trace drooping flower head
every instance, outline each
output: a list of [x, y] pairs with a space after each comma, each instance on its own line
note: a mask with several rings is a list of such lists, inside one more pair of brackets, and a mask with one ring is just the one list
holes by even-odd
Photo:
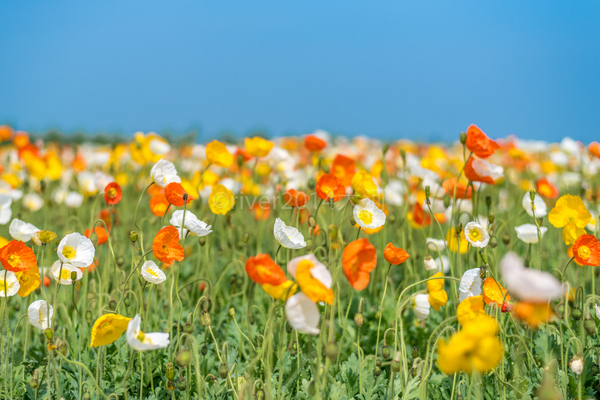
[[33, 250], [20, 241], [13, 240], [0, 249], [0, 262], [6, 270], [14, 272], [23, 272], [28, 270], [33, 267], [37, 266], [37, 262], [35, 254]]
[[157, 259], [166, 264], [173, 265], [175, 261], [182, 261], [185, 257], [183, 246], [179, 242], [179, 237], [180, 233], [178, 229], [173, 226], [167, 226], [158, 231], [154, 239], [152, 248], [154, 254]]
[[352, 287], [356, 290], [363, 290], [368, 286], [370, 279], [370, 273], [376, 266], [377, 259], [376, 254], [376, 248], [366, 238], [362, 238], [349, 243], [345, 248], [342, 254], [342, 264], [344, 273]]
[[90, 347], [96, 347], [110, 344], [117, 340], [126, 330], [131, 319], [118, 314], [105, 314], [98, 318], [94, 323], [91, 334], [91, 340]]
[[126, 336], [128, 344], [135, 350], [142, 351], [160, 349], [168, 347], [170, 343], [169, 337], [169, 333], [160, 332], [148, 333], [141, 332], [141, 318], [138, 313], [136, 316], [128, 322]]

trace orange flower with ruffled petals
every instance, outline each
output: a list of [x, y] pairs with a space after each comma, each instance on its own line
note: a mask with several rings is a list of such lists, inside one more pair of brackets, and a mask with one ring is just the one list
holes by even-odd
[[588, 234], [584, 234], [577, 239], [573, 245], [572, 250], [573, 255], [578, 264], [584, 265], [595, 266], [600, 266], [600, 243], [596, 237]]
[[278, 266], [269, 254], [257, 254], [256, 256], [250, 257], [246, 260], [245, 269], [250, 279], [255, 282], [261, 285], [268, 284], [275, 286], [279, 285], [287, 281], [286, 275], [285, 274], [279, 265]]
[[487, 158], [493, 154], [494, 154], [495, 150], [500, 148], [500, 145], [489, 137], [475, 125], [470, 125], [467, 130], [466, 135], [466, 144], [467, 149], [474, 153], [478, 157], [483, 158]]
[[175, 261], [182, 261], [185, 256], [183, 247], [179, 243], [179, 230], [173, 226], [167, 226], [158, 231], [154, 239], [152, 248], [155, 256], [158, 260], [166, 264], [173, 265]]
[[150, 208], [152, 212], [155, 216], [162, 217], [165, 213], [170, 203], [169, 202], [164, 194], [157, 194], [151, 198], [149, 204], [150, 204]]
[[13, 240], [0, 249], [0, 262], [6, 270], [14, 272], [24, 272], [37, 265], [37, 262], [35, 254], [33, 250], [27, 246], [21, 241]]
[[104, 194], [104, 198], [107, 204], [112, 205], [119, 203], [122, 198], [122, 190], [119, 184], [115, 182], [111, 182], [105, 187]]
[[368, 286], [370, 279], [370, 273], [376, 266], [377, 261], [376, 248], [366, 238], [354, 240], [347, 245], [343, 251], [342, 258], [343, 271], [349, 282], [352, 287], [357, 290], [363, 290]]
[[309, 200], [309, 196], [305, 193], [301, 191], [298, 191], [294, 189], [288, 189], [284, 194], [284, 199], [285, 203], [293, 207], [301, 207], [305, 205]]
[[549, 182], [547, 178], [539, 178], [536, 183], [536, 190], [540, 196], [551, 199], [555, 199], [558, 197], [559, 193], [558, 189], [553, 184]]
[[306, 149], [312, 152], [316, 152], [321, 150], [325, 148], [327, 144], [324, 140], [321, 139], [314, 135], [307, 135], [304, 141], [304, 145]]
[[510, 295], [504, 287], [492, 277], [487, 277], [484, 282], [483, 287], [483, 298], [486, 304], [489, 305], [494, 303], [500, 306], [507, 302], [511, 299]]
[[316, 192], [318, 197], [326, 201], [331, 199], [336, 202], [342, 199], [346, 194], [344, 186], [340, 182], [336, 177], [330, 174], [324, 174], [318, 181], [316, 187]]
[[384, 257], [386, 261], [393, 265], [397, 265], [401, 264], [407, 260], [410, 256], [404, 249], [400, 248], [394, 247], [391, 242], [387, 244], [384, 250]]
[[189, 203], [194, 199], [188, 194], [180, 183], [173, 182], [168, 184], [165, 188], [165, 196], [168, 202], [174, 206], [179, 207], [183, 206], [186, 202], [185, 198], [187, 195], [187, 203]]
[[331, 169], [331, 174], [336, 177], [343, 186], [347, 186], [351, 185], [354, 175], [356, 171], [355, 161], [350, 158], [340, 154], [335, 157]]
[[444, 181], [442, 185], [447, 195], [452, 198], [454, 195], [455, 187], [456, 185], [456, 199], [470, 199], [472, 195], [471, 187], [466, 184], [462, 182], [457, 183], [457, 179], [455, 177]]

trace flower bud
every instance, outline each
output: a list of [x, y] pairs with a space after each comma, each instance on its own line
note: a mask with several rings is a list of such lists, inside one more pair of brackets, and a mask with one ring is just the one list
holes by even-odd
[[438, 266], [434, 259], [429, 255], [428, 255], [424, 257], [424, 263], [425, 269], [429, 271], [436, 270], [438, 269]]
[[124, 263], [125, 260], [123, 256], [119, 255], [121, 256], [117, 256], [115, 261], [117, 265], [117, 266], [121, 267]]
[[584, 364], [582, 359], [580, 355], [575, 355], [571, 360], [569, 363], [569, 366], [572, 372], [573, 372], [577, 375], [580, 375], [583, 371]]
[[581, 319], [582, 315], [582, 311], [576, 306], [574, 306], [572, 312], [572, 318], [577, 321]]
[[89, 309], [87, 312], [86, 310], [85, 317], [86, 321], [90, 326], [92, 323], [92, 313]]
[[184, 350], [180, 350], [176, 356], [176, 361], [179, 367], [186, 367], [190, 363], [192, 356], [191, 352], [189, 350], [185, 349]]
[[72, 282], [75, 282], [77, 279], [77, 272], [73, 271], [70, 276]]
[[450, 205], [450, 197], [446, 196], [443, 199], [444, 208], [448, 208]]
[[229, 284], [234, 287], [236, 286], [237, 278], [236, 274], [235, 273], [231, 275], [230, 274], [229, 280]]
[[396, 216], [393, 214], [392, 214], [388, 216], [387, 219], [388, 220], [390, 224], [394, 224], [394, 223], [396, 220]]
[[391, 348], [387, 345], [383, 345], [381, 350], [381, 354], [383, 358], [388, 359], [391, 357]]
[[412, 354], [411, 354], [413, 359], [418, 358], [419, 356], [419, 348], [416, 346], [414, 346], [412, 350]]
[[316, 186], [316, 184], [315, 179], [311, 177], [312, 178], [309, 178], [307, 182], [307, 186], [310, 190], [314, 190]]
[[172, 363], [167, 363], [165, 367], [166, 369], [166, 376], [167, 380], [172, 381], [174, 378], [174, 364]]
[[230, 307], [228, 311], [229, 311], [229, 315], [234, 318], [235, 318], [235, 309], [234, 307]]
[[485, 198], [485, 203], [488, 209], [490, 208], [492, 203], [492, 199], [491, 196], [487, 195]]
[[377, 358], [376, 361], [376, 366], [381, 367], [382, 363], [382, 362], [380, 358]]
[[507, 245], [509, 244], [511, 239], [509, 233], [506, 231], [505, 231], [502, 236], [501, 239], [504, 244]]
[[205, 236], [203, 236], [199, 238], [198, 241], [201, 247], [205, 246], [206, 242], [206, 240], [207, 240]]
[[260, 388], [256, 390], [255, 395], [256, 400], [261, 400], [265, 399], [265, 394], [263, 389], [261, 388]]
[[227, 378], [229, 370], [228, 371], [228, 367], [226, 363], [221, 363], [218, 369], [219, 376], [223, 379]]
[[183, 332], [189, 335], [193, 334], [194, 328], [193, 324], [189, 322], [188, 322], [184, 325]]
[[135, 231], [131, 231], [130, 234], [130, 239], [131, 243], [136, 243], [138, 240], [138, 233]]
[[114, 309], [115, 311], [117, 307], [117, 303], [116, 300], [112, 299], [109, 302], [108, 306], [110, 310], [114, 311]]
[[59, 339], [57, 341], [57, 346], [58, 352], [64, 356], [66, 356], [68, 353], [68, 348], [67, 344], [63, 341]]
[[208, 352], [208, 348], [205, 344], [201, 349], [201, 354], [204, 356], [206, 356]]
[[487, 270], [486, 266], [481, 266], [479, 271], [480, 279], [483, 281], [485, 281], [487, 277]]
[[314, 397], [316, 394], [316, 383], [314, 379], [309, 383], [308, 390], [308, 392], [309, 396]]
[[465, 145], [467, 137], [466, 133], [465, 132], [461, 132], [459, 137], [461, 145]]
[[594, 335], [596, 331], [596, 327], [595, 322], [589, 317], [584, 320], [583, 325], [584, 329], [588, 335], [592, 336]]
[[337, 344], [333, 341], [331, 341], [326, 344], [325, 349], [325, 353], [328, 358], [332, 361], [337, 359], [339, 351]]
[[313, 243], [312, 240], [308, 239], [306, 241], [306, 251], [312, 251], [313, 247]]
[[29, 381], [29, 386], [34, 390], [38, 388], [39, 384], [38, 378], [34, 377]]
[[181, 374], [177, 382], [177, 388], [181, 391], [185, 391], [187, 388], [187, 383], [185, 379]]
[[210, 314], [206, 311], [202, 311], [200, 319], [202, 326], [207, 326], [211, 324]]
[[167, 389], [168, 391], [172, 391], [176, 389], [175, 388], [174, 381], [172, 380], [168, 380], [167, 383]]
[[354, 317], [354, 321], [357, 327], [360, 328], [362, 327], [364, 320], [363, 314], [359, 312], [357, 312]]
[[412, 369], [411, 367], [410, 374], [411, 372], [411, 377], [414, 378], [417, 376], [417, 368], [413, 367]]
[[490, 212], [488, 216], [488, 222], [490, 225], [494, 223], [495, 219], [495, 214], [492, 212]]
[[378, 377], [382, 372], [381, 368], [379, 366], [375, 366], [373, 371], [373, 375], [376, 377]]
[[490, 236], [489, 246], [493, 249], [497, 247], [498, 243], [496, 236]]
[[333, 240], [337, 239], [338, 235], [338, 229], [336, 225], [335, 224], [331, 224], [330, 226], [329, 224], [329, 232], [330, 240]]
[[310, 215], [308, 219], [308, 223], [309, 227], [314, 229], [316, 226], [316, 220], [314, 216], [312, 215]]
[[460, 222], [458, 222], [456, 226], [456, 233], [457, 237], [458, 235], [459, 237], [463, 230], [463, 224]]
[[44, 333], [48, 341], [53, 339], [53, 334], [54, 332], [52, 328], [51, 327], [44, 329]]
[[391, 361], [390, 367], [391, 371], [397, 373], [400, 371], [401, 367], [401, 366], [400, 362], [395, 359]]
[[246, 244], [248, 243], [249, 239], [249, 233], [247, 232], [245, 232], [243, 236], [243, 243]]
[[353, 227], [357, 226], [356, 225], [356, 222], [353, 216], [351, 216], [348, 218], [349, 224]]

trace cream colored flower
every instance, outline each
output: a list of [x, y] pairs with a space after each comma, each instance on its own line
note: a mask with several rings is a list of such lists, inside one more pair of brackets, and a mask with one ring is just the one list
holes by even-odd
[[428, 316], [430, 312], [430, 308], [429, 295], [427, 294], [418, 294], [412, 298], [412, 304], [413, 310], [416, 316], [421, 320], [425, 320]]
[[383, 211], [377, 207], [373, 201], [367, 198], [363, 198], [354, 206], [353, 211], [354, 218], [359, 226], [365, 229], [375, 229], [381, 227], [386, 222], [386, 217]]
[[94, 261], [95, 249], [93, 244], [90, 239], [78, 233], [72, 233], [65, 236], [60, 242], [57, 250], [58, 256], [63, 262], [71, 264], [76, 267], [83, 268], [87, 267]]
[[160, 284], [166, 280], [166, 276], [164, 273], [157, 265], [154, 261], [149, 260], [145, 262], [142, 266], [141, 271], [141, 276], [148, 282], [154, 284]]
[[[525, 243], [530, 244], [538, 243], [538, 233], [537, 226], [532, 224], [524, 224], [515, 228], [516, 233], [518, 238]], [[540, 236], [542, 237], [546, 232], [548, 228], [544, 227], [540, 227]]]
[[141, 331], [141, 318], [138, 313], [134, 318], [129, 321], [126, 333], [127, 342], [134, 350], [142, 351], [160, 349], [168, 347], [170, 343], [169, 337], [169, 333], [158, 332], [150, 333], [145, 333]]
[[60, 277], [60, 283], [63, 285], [70, 285], [73, 283], [72, 276], [73, 271], [76, 275], [75, 281], [81, 280], [83, 273], [80, 268], [78, 268], [66, 262], [62, 262], [58, 260], [51, 266], [51, 273], [53, 277], [56, 281], [59, 281], [59, 275]]
[[26, 242], [30, 241], [33, 233], [40, 231], [41, 230], [34, 225], [15, 218], [9, 226], [9, 233], [14, 239]]
[[0, 270], [0, 297], [10, 297], [15, 295], [20, 289], [20, 285], [19, 281], [14, 272], [10, 271]]
[[312, 301], [302, 292], [298, 292], [286, 301], [285, 310], [286, 316], [289, 323], [292, 328], [304, 333], [315, 335], [317, 335], [321, 332], [318, 328], [320, 317], [319, 311], [317, 305]]
[[274, 227], [274, 237], [283, 247], [291, 249], [298, 249], [306, 247], [306, 243], [303, 236], [298, 229], [286, 225], [281, 219], [277, 218]]
[[154, 182], [160, 187], [164, 188], [170, 183], [174, 182], [181, 183], [181, 178], [177, 175], [177, 171], [173, 163], [165, 160], [161, 159], [152, 167], [151, 171], [151, 175]]
[[30, 323], [36, 328], [41, 330], [45, 330], [50, 326], [49, 321], [51, 321], [53, 314], [53, 307], [44, 300], [39, 300], [32, 302], [28, 308], [28, 318]]

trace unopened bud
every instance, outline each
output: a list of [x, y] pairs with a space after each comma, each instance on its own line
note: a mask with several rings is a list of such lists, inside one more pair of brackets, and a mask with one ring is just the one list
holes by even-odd
[[181, 374], [177, 382], [177, 388], [181, 391], [185, 391], [187, 388], [187, 383], [185, 379]]
[[577, 321], [581, 319], [582, 315], [582, 311], [576, 306], [574, 306], [572, 312], [572, 318]]
[[249, 233], [247, 232], [245, 232], [243, 238], [243, 243], [246, 244], [248, 243], [249, 239]]
[[130, 305], [130, 300], [127, 296], [123, 301], [124, 301], [124, 305], [127, 307], [131, 306]]
[[391, 357], [391, 348], [387, 345], [383, 345], [381, 350], [381, 354], [383, 358], [388, 359]]
[[77, 273], [76, 271], [72, 271], [70, 277], [72, 282], [75, 282], [77, 279]]
[[202, 311], [200, 318], [200, 319], [202, 326], [207, 326], [211, 324], [210, 314], [206, 311]]
[[87, 325], [91, 325], [92, 321], [92, 313], [89, 309], [88, 311], [86, 311], [85, 316], [86, 322], [89, 324]]
[[167, 383], [167, 390], [170, 391], [174, 391], [175, 389], [175, 385], [173, 380], [168, 380]]
[[467, 135], [465, 132], [461, 132], [459, 137], [460, 139], [460, 143], [464, 145], [466, 143]]
[[335, 224], [331, 224], [329, 227], [329, 232], [330, 240], [335, 240], [338, 236], [338, 229], [336, 225]]
[[594, 320], [590, 318], [586, 318], [583, 323], [584, 330], [585, 330], [588, 335], [592, 336], [595, 334], [596, 330], [596, 326]]
[[186, 367], [190, 363], [192, 356], [190, 351], [186, 349], [184, 350], [180, 350], [177, 355], [175, 359], [179, 367]]
[[485, 203], [488, 209], [490, 208], [492, 203], [492, 199], [491, 196], [487, 195], [485, 198]]
[[206, 242], [206, 240], [207, 240], [205, 236], [203, 236], [199, 238], [198, 241], [201, 246], [205, 246]]
[[310, 215], [308, 219], [308, 223], [309, 227], [314, 229], [316, 226], [316, 220], [314, 216], [312, 215]]
[[498, 244], [498, 240], [497, 240], [496, 236], [491, 236], [490, 238], [489, 245], [492, 249], [496, 248]]
[[445, 208], [448, 208], [450, 205], [450, 198], [447, 196], [446, 195], [443, 199], [443, 203]]
[[218, 369], [219, 376], [223, 379], [227, 378], [229, 370], [228, 371], [228, 367], [226, 363], [221, 363], [221, 364]]
[[376, 377], [378, 377], [382, 372], [381, 368], [379, 366], [375, 366], [373, 371], [373, 375]]
[[115, 261], [116, 261], [117, 266], [121, 267], [124, 263], [125, 260], [123, 256], [119, 255], [121, 256], [117, 256]]
[[364, 320], [363, 314], [359, 312], [357, 312], [354, 317], [354, 321], [355, 323], [358, 328], [362, 327]]
[[205, 344], [201, 349], [201, 354], [204, 356], [206, 356], [208, 352], [208, 348]]
[[486, 266], [481, 266], [479, 271], [480, 279], [484, 282], [487, 277], [487, 270]]
[[490, 212], [488, 216], [488, 222], [490, 225], [494, 223], [495, 218], [495, 214], [491, 212]]
[[459, 235], [460, 235], [460, 234], [463, 230], [463, 224], [460, 222], [458, 222], [456, 226], [456, 234]]
[[132, 243], [136, 243], [138, 240], [138, 233], [135, 231], [131, 231], [130, 234], [130, 240]]
[[29, 386], [34, 390], [38, 388], [39, 384], [39, 383], [38, 379], [34, 377], [29, 382]]
[[193, 333], [194, 329], [194, 327], [192, 323], [188, 322], [184, 325], [183, 332], [189, 335], [190, 335]]
[[530, 194], [530, 198], [531, 202], [534, 202], [536, 194], [536, 193], [535, 189], [530, 189], [529, 194]]
[[313, 244], [312, 240], [308, 239], [306, 241], [306, 251], [312, 251], [313, 247]]
[[413, 359], [418, 358], [419, 356], [419, 348], [416, 346], [414, 346], [412, 350], [412, 354], [411, 354]]
[[172, 381], [174, 378], [174, 364], [172, 363], [167, 363], [165, 367], [166, 371], [166, 379]]
[[326, 344], [325, 349], [325, 353], [328, 358], [332, 361], [336, 359], [338, 355], [339, 351], [337, 344], [333, 341], [331, 341]]
[[235, 309], [234, 307], [230, 307], [228, 311], [229, 311], [229, 315], [234, 318], [235, 318], [235, 313], [236, 315]]
[[112, 299], [109, 302], [108, 306], [110, 310], [114, 311], [114, 309], [115, 311], [117, 307], [117, 303], [116, 300]]
[[312, 178], [309, 178], [307, 182], [307, 186], [310, 190], [314, 190], [316, 186], [316, 184], [315, 179], [311, 177]]
[[51, 327], [44, 329], [44, 333], [48, 341], [53, 339], [53, 334], [54, 332], [52, 328]]
[[505, 231], [502, 236], [501, 239], [504, 244], [507, 245], [509, 244], [511, 239], [509, 233]]

